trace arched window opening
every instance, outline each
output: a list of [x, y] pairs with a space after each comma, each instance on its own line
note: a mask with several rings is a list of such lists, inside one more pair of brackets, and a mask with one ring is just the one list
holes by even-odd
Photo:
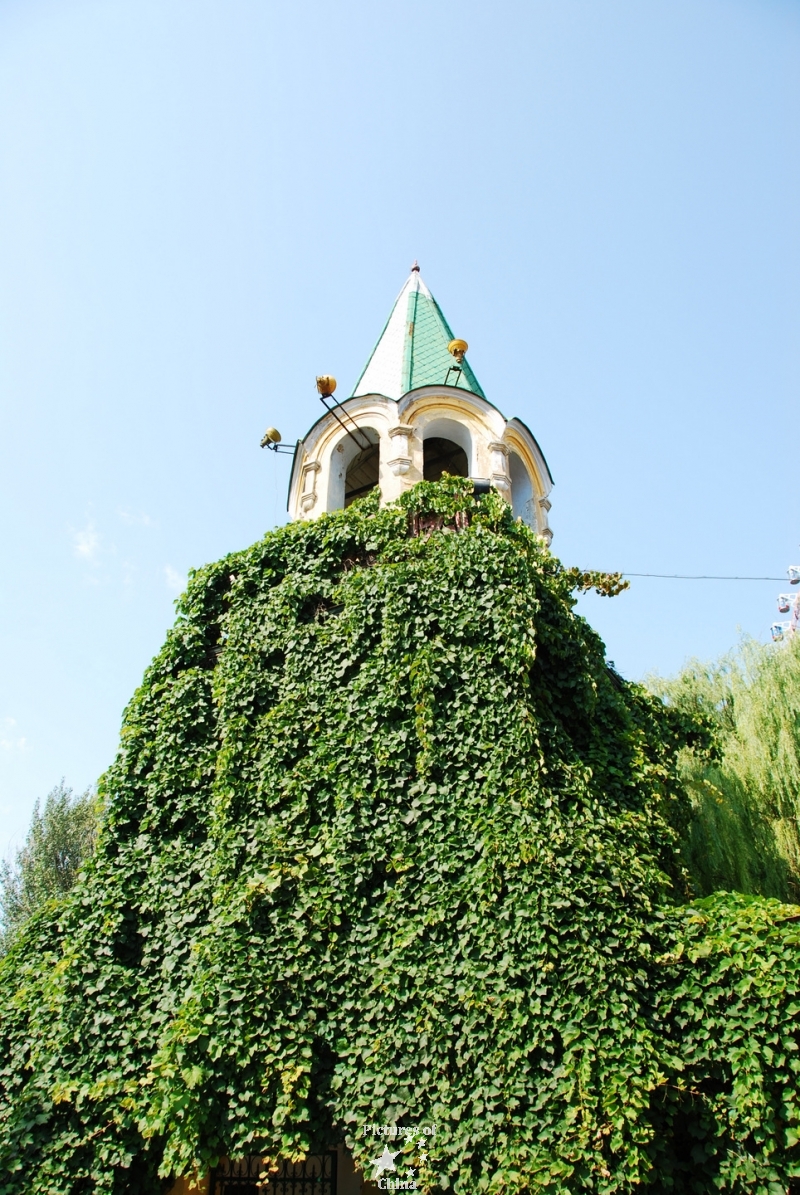
[[463, 448], [451, 440], [441, 437], [431, 437], [425, 439], [423, 445], [423, 476], [425, 481], [439, 481], [444, 473], [462, 477], [469, 477], [469, 465], [467, 455]]
[[378, 435], [372, 428], [359, 428], [357, 435], [361, 442], [368, 441], [368, 446], [354, 455], [347, 468], [345, 479], [345, 487], [344, 506], [347, 507], [354, 501], [378, 486], [379, 477], [380, 452]]
[[530, 476], [520, 456], [512, 451], [509, 456], [509, 469], [511, 484], [511, 500], [513, 515], [532, 527], [536, 525], [533, 488]]

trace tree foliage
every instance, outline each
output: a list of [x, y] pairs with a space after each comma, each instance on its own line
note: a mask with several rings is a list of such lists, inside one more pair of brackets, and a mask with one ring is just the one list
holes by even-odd
[[[677, 837], [686, 825], [687, 803], [677, 770], [677, 752], [697, 723], [606, 667], [602, 642], [573, 610], [575, 581], [496, 495], [473, 500], [468, 482], [448, 477], [380, 510], [374, 496], [308, 524], [280, 528], [252, 547], [192, 575], [178, 620], [125, 713], [120, 752], [101, 784], [105, 812], [96, 852], [55, 917], [49, 907], [33, 918], [0, 967], [0, 1193], [159, 1192], [174, 1175], [206, 1170], [223, 1154], [296, 1157], [346, 1138], [361, 1165], [374, 1152], [358, 1132], [365, 1123], [437, 1124], [436, 1143], [417, 1178], [423, 1190], [628, 1192], [641, 1183], [665, 1190], [681, 1172], [693, 1133], [722, 1159], [708, 1174], [732, 1176], [728, 1189], [765, 1192], [793, 1171], [796, 1077], [786, 1027], [798, 984], [788, 968], [782, 1004], [765, 978], [753, 989], [760, 1012], [753, 1043], [780, 1041], [763, 1080], [784, 1092], [779, 1129], [743, 1138], [747, 1110], [758, 1106], [758, 1076], [749, 1072], [741, 1122], [730, 1118], [739, 1105], [710, 1095], [692, 1118], [722, 1043], [735, 1070], [735, 1034], [750, 1033], [751, 1002], [715, 913], [672, 911], [682, 892]], [[795, 930], [783, 906], [757, 903], [747, 950], [778, 979]], [[747, 1189], [729, 1156], [748, 1149], [756, 1179]], [[720, 1011], [707, 1036], [698, 1010], [715, 999]]]
[[81, 866], [92, 850], [97, 826], [96, 802], [90, 791], [75, 796], [62, 780], [46, 797], [43, 811], [37, 801], [33, 812], [31, 826], [24, 845], [17, 853], [13, 864], [6, 861], [0, 863], [0, 923], [2, 927], [1, 945], [5, 947], [22, 926], [47, 902], [62, 897], [74, 884]]
[[800, 639], [768, 647], [746, 638], [738, 651], [711, 665], [693, 661], [675, 679], [648, 678], [648, 684], [676, 710], [705, 723], [710, 733], [706, 740], [699, 738], [682, 753], [681, 770], [694, 810], [683, 845], [683, 854], [697, 893], [704, 896], [721, 889], [800, 900]]

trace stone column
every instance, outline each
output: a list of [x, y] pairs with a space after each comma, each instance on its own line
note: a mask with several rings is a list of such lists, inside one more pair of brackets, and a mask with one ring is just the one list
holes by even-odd
[[510, 480], [508, 470], [509, 447], [501, 441], [492, 441], [488, 444], [491, 466], [491, 485], [499, 490], [505, 498], [510, 499]]
[[538, 498], [538, 504], [541, 512], [537, 520], [539, 528], [539, 533], [549, 548], [553, 537], [553, 533], [548, 524], [548, 513], [551, 508], [551, 503], [545, 495]]
[[389, 429], [392, 452], [387, 464], [394, 476], [400, 476], [405, 474], [409, 471], [411, 464], [411, 459], [409, 455], [409, 440], [413, 433], [413, 428], [408, 425], [398, 425]]
[[321, 469], [321, 464], [315, 460], [302, 465], [300, 506], [304, 514], [309, 513], [317, 502], [317, 494], [316, 489], [317, 475]]

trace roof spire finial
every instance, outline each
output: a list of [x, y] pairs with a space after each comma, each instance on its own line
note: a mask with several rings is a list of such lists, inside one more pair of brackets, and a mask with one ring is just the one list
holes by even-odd
[[415, 272], [420, 273], [420, 268], [417, 260], [415, 259], [413, 264], [411, 268], [411, 273]]

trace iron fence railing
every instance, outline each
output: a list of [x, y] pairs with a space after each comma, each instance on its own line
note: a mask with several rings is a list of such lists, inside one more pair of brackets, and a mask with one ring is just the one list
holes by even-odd
[[223, 1162], [212, 1171], [210, 1189], [210, 1195], [337, 1195], [337, 1155], [334, 1150], [323, 1154], [311, 1155], [301, 1162], [282, 1162], [276, 1172], [269, 1172], [264, 1182], [259, 1177], [264, 1169], [261, 1157], [253, 1156]]

